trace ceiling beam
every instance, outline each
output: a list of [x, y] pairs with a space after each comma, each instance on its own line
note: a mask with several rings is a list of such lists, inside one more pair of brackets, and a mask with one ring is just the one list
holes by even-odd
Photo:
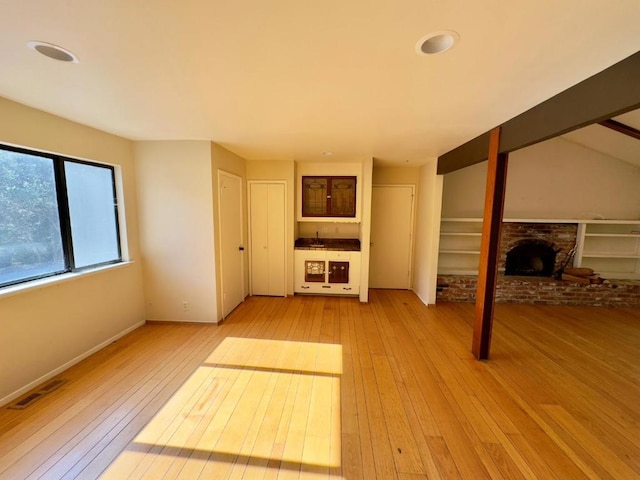
[[616, 121], [611, 119], [608, 119], [598, 123], [603, 126], [611, 129], [615, 131], [626, 135], [638, 140], [640, 140], [640, 131], [632, 127]]
[[[558, 94], [502, 124], [499, 153], [507, 153], [622, 114], [640, 107], [640, 51], [603, 71]], [[489, 142], [489, 133], [487, 132], [439, 157], [437, 174], [445, 174], [486, 160]]]

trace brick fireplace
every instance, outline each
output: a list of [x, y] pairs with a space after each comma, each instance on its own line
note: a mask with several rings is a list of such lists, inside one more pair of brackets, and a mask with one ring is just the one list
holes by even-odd
[[[577, 237], [577, 223], [524, 223], [506, 222], [502, 224], [501, 242], [498, 269], [499, 274], [496, 293], [496, 301], [502, 303], [519, 303], [565, 305], [608, 306], [640, 306], [640, 281], [610, 279], [610, 284], [595, 284], [587, 285], [555, 279], [553, 274], [567, 262], [567, 256], [575, 246]], [[475, 302], [477, 275], [438, 275], [437, 301]], [[512, 255], [517, 254], [519, 250], [527, 251], [525, 258], [518, 261], [521, 269], [513, 274], [513, 267], [507, 264]]]
[[535, 275], [538, 276], [546, 276], [550, 277], [561, 265], [566, 258], [566, 255], [572, 250], [576, 243], [577, 233], [577, 224], [569, 223], [519, 223], [507, 222], [502, 225], [500, 254], [498, 268], [499, 274], [505, 274], [507, 257], [509, 252], [518, 247], [526, 244], [533, 245], [544, 245], [556, 252], [550, 272], [546, 275]]

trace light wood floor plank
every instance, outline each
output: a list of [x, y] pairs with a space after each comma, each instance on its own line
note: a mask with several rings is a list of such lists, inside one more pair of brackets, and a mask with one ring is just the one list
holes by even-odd
[[496, 308], [491, 361], [477, 363], [470, 354], [474, 305], [445, 303], [427, 307], [410, 291], [371, 290], [369, 304], [360, 304], [356, 298], [308, 297], [249, 297], [220, 326], [185, 324], [147, 324], [58, 376], [68, 382], [23, 411], [0, 408], [0, 480], [40, 479], [240, 479], [317, 478], [338, 480], [499, 479], [640, 479], [640, 310], [631, 308], [597, 308], [499, 304]]

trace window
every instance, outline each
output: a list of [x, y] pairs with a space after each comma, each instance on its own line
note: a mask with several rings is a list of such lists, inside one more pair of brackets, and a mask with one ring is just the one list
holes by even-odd
[[68, 158], [0, 145], [0, 287], [36, 279], [121, 261], [114, 169], [109, 166], [74, 160]]

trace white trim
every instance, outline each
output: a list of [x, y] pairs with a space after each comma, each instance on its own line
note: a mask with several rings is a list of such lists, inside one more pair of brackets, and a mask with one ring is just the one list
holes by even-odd
[[[612, 219], [579, 219], [575, 218], [563, 219], [531, 218], [503, 218], [502, 223], [572, 223], [599, 224], [635, 224], [640, 222], [640, 219], [636, 220], [630, 219], [622, 219], [618, 220]], [[483, 222], [483, 217], [444, 217], [440, 219], [443, 222]]]
[[61, 157], [65, 157], [68, 159], [97, 164], [105, 165], [115, 167], [120, 165], [111, 161], [101, 160], [97, 160], [94, 158], [87, 157], [70, 154], [55, 150], [50, 150], [30, 145], [11, 143], [13, 142], [0, 141], [1, 144], [6, 146], [13, 147], [25, 150], [30, 150], [39, 153], [49, 155], [53, 155]]
[[75, 280], [80, 278], [110, 270], [127, 267], [133, 264], [133, 261], [124, 261], [75, 272], [70, 272], [30, 281], [0, 288], [0, 298], [27, 292], [42, 288], [53, 286], [62, 283]]
[[113, 165], [114, 171], [114, 179], [117, 205], [118, 225], [118, 231], [119, 235], [121, 259], [124, 261], [130, 261], [130, 253], [126, 215], [126, 203], [124, 189], [124, 180], [121, 165]]
[[144, 320], [135, 324], [112, 337], [104, 341], [82, 354], [78, 356], [40, 377], [21, 388], [0, 399], [0, 407], [5, 405], [50, 379], [82, 361], [115, 341], [142, 326], [146, 323]]

